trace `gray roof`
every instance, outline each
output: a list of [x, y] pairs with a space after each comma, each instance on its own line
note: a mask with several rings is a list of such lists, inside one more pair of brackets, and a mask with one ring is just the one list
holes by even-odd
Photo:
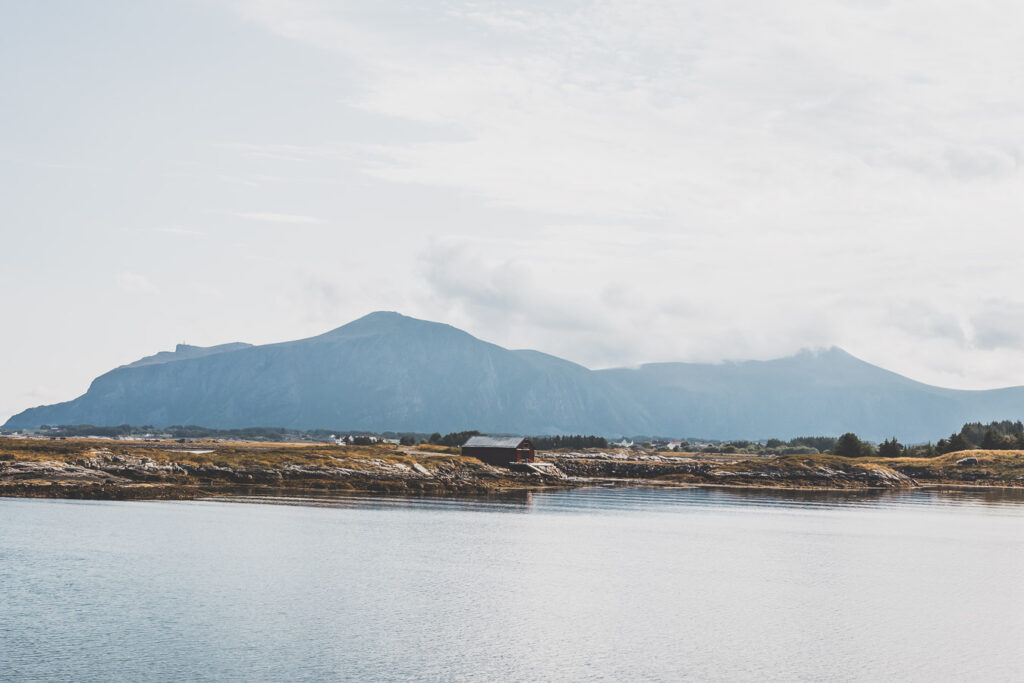
[[493, 448], [516, 448], [524, 441], [524, 437], [517, 436], [503, 437], [479, 436], [471, 436], [462, 447]]

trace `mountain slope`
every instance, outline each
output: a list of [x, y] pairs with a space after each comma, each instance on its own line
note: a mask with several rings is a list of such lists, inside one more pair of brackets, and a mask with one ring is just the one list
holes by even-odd
[[164, 351], [148, 356], [122, 367], [135, 367], [170, 362], [192, 358], [196, 358], [250, 347], [253, 345], [239, 342], [225, 344], [209, 347], [200, 347], [183, 344], [178, 344], [173, 352]]
[[450, 326], [379, 311], [318, 337], [272, 345], [237, 348], [211, 355], [140, 365], [122, 366], [94, 380], [86, 394], [73, 401], [24, 411], [7, 422], [8, 427], [37, 426], [44, 423], [141, 424], [199, 424], [212, 427], [267, 425], [300, 428], [334, 427], [373, 430], [398, 429], [414, 431], [477, 429], [496, 431], [562, 432], [582, 425], [620, 432], [648, 425], [642, 407], [630, 397], [617, 394], [607, 381], [581, 366], [537, 352], [513, 352], [477, 339]]
[[875, 441], [894, 436], [906, 441], [934, 440], [959, 429], [965, 421], [1019, 418], [1024, 412], [1024, 387], [987, 391], [961, 391], [929, 386], [866, 363], [837, 348], [819, 352], [804, 351], [792, 357], [769, 361], [752, 361], [715, 364], [663, 363], [644, 365], [637, 369], [614, 369], [598, 371], [632, 395], [644, 395], [653, 425], [673, 427], [669, 434], [707, 435], [711, 438], [758, 439], [774, 436], [786, 438], [803, 435], [837, 435], [850, 430]]
[[377, 312], [314, 338], [268, 345], [229, 344], [206, 348], [182, 346], [112, 370], [96, 379], [84, 395], [69, 402], [29, 409], [9, 419], [6, 428], [30, 428], [45, 424], [196, 424], [217, 428], [268, 426], [433, 432], [479, 429], [485, 432], [635, 434], [733, 439], [752, 439], [855, 432], [874, 441], [895, 435], [905, 441], [934, 440], [959, 428], [967, 420], [1019, 419], [1024, 413], [1024, 387], [985, 391], [960, 391], [929, 386], [868, 364], [836, 348], [775, 360], [713, 364], [665, 363], [597, 371], [533, 350], [512, 351], [477, 339], [451, 326], [409, 318], [395, 313]]

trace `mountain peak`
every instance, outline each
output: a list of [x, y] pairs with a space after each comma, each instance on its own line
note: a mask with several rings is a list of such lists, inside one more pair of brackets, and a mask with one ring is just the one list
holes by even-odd
[[320, 338], [332, 338], [362, 336], [384, 334], [410, 330], [437, 330], [444, 329], [454, 332], [460, 332], [455, 328], [446, 324], [428, 321], [404, 315], [394, 311], [374, 311], [351, 322], [322, 334]]
[[378, 310], [365, 315], [349, 324], [352, 324], [366, 321], [381, 322], [392, 322], [404, 320], [417, 320], [395, 311]]
[[790, 358], [796, 358], [804, 360], [838, 361], [847, 360], [860, 360], [839, 346], [834, 346], [823, 347], [803, 348]]

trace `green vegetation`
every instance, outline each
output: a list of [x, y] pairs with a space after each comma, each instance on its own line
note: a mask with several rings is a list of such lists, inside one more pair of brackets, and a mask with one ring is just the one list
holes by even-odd
[[988, 450], [1011, 450], [1024, 449], [1024, 424], [1020, 421], [1013, 421], [1006, 420], [984, 424], [977, 422], [965, 424], [959, 433], [953, 434], [947, 439], [940, 440], [935, 447], [938, 453], [951, 452], [973, 448], [980, 448]]
[[905, 447], [897, 441], [895, 437], [884, 441], [878, 446], [878, 453], [879, 457], [890, 458], [899, 457], [903, 455], [905, 451]]
[[440, 445], [450, 447], [459, 447], [472, 436], [482, 435], [480, 431], [474, 430], [449, 433], [443, 436], [436, 432], [428, 437], [428, 442], [433, 445]]
[[1007, 420], [988, 423], [973, 422], [965, 424], [960, 431], [933, 444], [903, 445], [894, 436], [877, 445], [861, 440], [855, 433], [846, 433], [839, 437], [817, 436], [803, 436], [786, 441], [779, 439], [769, 439], [763, 442], [738, 441], [724, 442], [692, 448], [699, 453], [774, 456], [831, 454], [847, 458], [877, 457], [886, 459], [899, 458], [934, 458], [950, 453], [979, 449], [990, 451], [1001, 451], [1024, 450], [1024, 422]]
[[587, 436], [583, 435], [564, 435], [560, 436], [537, 436], [529, 437], [536, 450], [577, 449], [594, 448], [603, 449], [609, 447], [606, 438], [591, 435]]
[[845, 433], [837, 440], [833, 450], [833, 454], [843, 457], [851, 458], [862, 457], [870, 457], [875, 452], [871, 445], [862, 441], [854, 433]]

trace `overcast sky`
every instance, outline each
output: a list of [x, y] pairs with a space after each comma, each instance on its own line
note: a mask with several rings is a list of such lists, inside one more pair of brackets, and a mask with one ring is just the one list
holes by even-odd
[[596, 368], [661, 360], [765, 359], [830, 344], [922, 381], [965, 389], [1024, 384], [1024, 8], [1018, 0], [928, 1], [731, 0], [600, 2], [319, 2], [311, 0], [0, 1], [0, 305], [0, 419], [29, 406], [74, 398], [102, 371], [180, 343], [274, 342], [317, 334], [379, 308], [446, 322], [504, 346], [537, 348]]

